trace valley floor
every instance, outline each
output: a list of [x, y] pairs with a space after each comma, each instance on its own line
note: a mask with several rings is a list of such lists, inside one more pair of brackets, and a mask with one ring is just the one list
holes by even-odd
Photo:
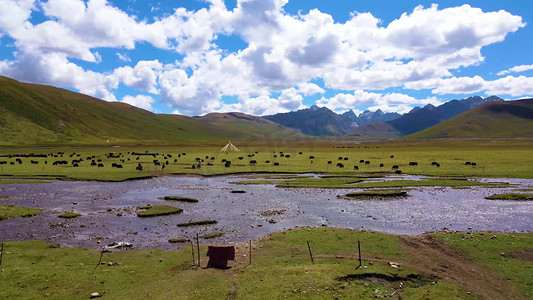
[[[49, 157], [20, 158], [20, 162], [16, 162], [16, 157], [0, 157], [0, 174], [0, 178], [43, 178], [114, 181], [170, 175], [196, 174], [206, 176], [242, 173], [325, 173], [356, 174], [377, 172], [384, 173], [395, 172], [394, 166], [405, 174], [445, 176], [501, 177], [510, 178], [533, 178], [533, 140], [526, 139], [492, 140], [445, 140], [423, 141], [388, 141], [359, 143], [338, 141], [323, 142], [260, 142], [234, 141], [241, 151], [225, 153], [220, 151], [223, 145], [145, 146], [71, 147], [47, 147], [17, 148], [5, 147], [0, 149], [0, 156], [19, 154], [45, 154]], [[123, 168], [113, 168], [112, 164], [120, 164]], [[157, 155], [136, 155], [145, 152]], [[135, 169], [142, 164], [142, 171]], [[65, 164], [53, 164], [62, 160]], [[230, 165], [226, 167], [226, 161], [231, 161]], [[78, 161], [76, 168], [73, 161]]]
[[[380, 298], [403, 299], [531, 299], [533, 295], [533, 233], [441, 231], [415, 236], [409, 236], [326, 227], [283, 230], [253, 241], [251, 263], [248, 243], [236, 244], [237, 256], [226, 270], [207, 268], [206, 244], [200, 245], [200, 266], [195, 266], [199, 259], [189, 242], [175, 244], [175, 250], [150, 249], [134, 250], [121, 250], [105, 253], [97, 249], [65, 247], [40, 241], [4, 241], [0, 269], [0, 298], [5, 299], [87, 299], [95, 291], [104, 298], [205, 299], [360, 299]], [[328, 173], [328, 178], [316, 178], [264, 177], [260, 185], [279, 179], [283, 188], [300, 187], [340, 187], [355, 182], [367, 184], [361, 188], [382, 188], [371, 179], [400, 170], [405, 174], [439, 176], [426, 182], [434, 186], [446, 185], [466, 189], [471, 183], [466, 177], [520, 178], [533, 179], [533, 140], [512, 140], [460, 140], [372, 142], [359, 144], [347, 142], [285, 143], [232, 141], [242, 151], [229, 153], [219, 152], [223, 145], [74, 147], [1, 148], [0, 157], [0, 184], [13, 184], [17, 181], [5, 179], [38, 179], [31, 183], [38, 185], [48, 179], [116, 181], [174, 175], [197, 175], [208, 176], [237, 173]], [[362, 266], [357, 269], [357, 243], [361, 242]], [[0, 197], [5, 202], [17, 200], [15, 195], [7, 194]], [[383, 188], [406, 188], [390, 181]], [[47, 155], [45, 157], [19, 157], [30, 153]], [[15, 208], [10, 206], [5, 208], [14, 214]], [[18, 215], [39, 213], [24, 211]], [[91, 166], [93, 160], [102, 167]], [[141, 164], [142, 171], [135, 169]]]

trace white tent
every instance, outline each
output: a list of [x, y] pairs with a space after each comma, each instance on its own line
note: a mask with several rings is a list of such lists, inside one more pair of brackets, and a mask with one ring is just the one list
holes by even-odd
[[228, 144], [221, 149], [221, 152], [236, 151], [241, 151], [236, 147], [229, 141], [228, 140]]

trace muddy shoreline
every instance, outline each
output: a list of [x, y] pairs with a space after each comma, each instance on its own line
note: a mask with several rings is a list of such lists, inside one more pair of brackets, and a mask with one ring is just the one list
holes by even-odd
[[[250, 174], [242, 175], [198, 176], [188, 177], [170, 176], [140, 180], [117, 182], [75, 181], [52, 180], [45, 184], [0, 184], [0, 194], [11, 198], [0, 200], [0, 204], [40, 208], [44, 210], [43, 214], [27, 218], [14, 218], [0, 221], [0, 240], [42, 240], [67, 246], [100, 248], [115, 241], [131, 242], [135, 248], [153, 248], [174, 249], [180, 245], [167, 243], [171, 238], [190, 238], [198, 233], [225, 232], [222, 237], [202, 242], [217, 243], [241, 242], [263, 237], [270, 233], [299, 226], [326, 226], [372, 230], [399, 234], [416, 235], [445, 228], [453, 230], [483, 230], [516, 232], [533, 231], [533, 202], [523, 202], [484, 200], [486, 196], [496, 193], [510, 192], [515, 189], [533, 186], [533, 179], [476, 178], [481, 181], [506, 182], [518, 185], [512, 188], [495, 188], [473, 187], [466, 189], [439, 187], [410, 188], [410, 197], [386, 201], [378, 200], [350, 201], [337, 196], [362, 189], [311, 189], [301, 188], [291, 189], [277, 188], [273, 185], [235, 185], [230, 182], [251, 179]], [[135, 207], [149, 204], [161, 204], [179, 207], [184, 210], [183, 214], [149, 218], [138, 218], [135, 213]], [[178, 228], [177, 224], [199, 220], [218, 220], [217, 224]], [[163, 196], [180, 196], [197, 198], [199, 203], [186, 203], [162, 200]], [[57, 216], [67, 211], [72, 211], [82, 214], [79, 218], [64, 220]], [[285, 210], [283, 214], [266, 216], [260, 213], [269, 210]], [[245, 190], [242, 194], [231, 193], [232, 190]], [[417, 178], [407, 174], [405, 179]]]

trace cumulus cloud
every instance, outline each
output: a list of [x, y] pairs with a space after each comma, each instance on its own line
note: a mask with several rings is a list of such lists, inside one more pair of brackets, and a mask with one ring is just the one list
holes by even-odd
[[[139, 91], [159, 95], [162, 102], [174, 110], [189, 115], [198, 115], [216, 111], [235, 110], [261, 115], [302, 108], [304, 97], [324, 93], [328, 90], [342, 90], [334, 97], [320, 99], [318, 103], [340, 111], [363, 105], [404, 110], [409, 106], [436, 99], [417, 99], [401, 93], [370, 93], [390, 88], [429, 89], [436, 95], [479, 92], [483, 91], [513, 95], [530, 92], [530, 77], [507, 77], [488, 82], [480, 76], [468, 77], [454, 77], [451, 71], [485, 62], [481, 48], [504, 40], [507, 35], [525, 26], [521, 17], [502, 11], [486, 12], [469, 5], [440, 9], [436, 4], [429, 7], [419, 6], [386, 24], [370, 13], [352, 13], [346, 22], [340, 24], [330, 15], [313, 8], [306, 14], [290, 15], [282, 8], [289, 0], [238, 0], [235, 8], [229, 11], [222, 0], [209, 0], [208, 7], [193, 11], [178, 7], [169, 15], [150, 22], [121, 10], [105, 0], [51, 0], [44, 2], [28, 0], [0, 0], [0, 33], [13, 38], [16, 51], [15, 59], [0, 61], [0, 73], [21, 80], [76, 88], [82, 92], [109, 100], [115, 100], [114, 91], [122, 84]], [[140, 43], [176, 54], [176, 62], [164, 64], [155, 58], [136, 61], [132, 64], [103, 72], [90, 71], [73, 62], [77, 59], [95, 63], [103, 59], [101, 48], [112, 48], [120, 61], [131, 63], [128, 53]], [[217, 44], [218, 35], [230, 35], [240, 38], [246, 46], [238, 51], [222, 51]], [[533, 69], [530, 64], [501, 71], [501, 75]], [[38, 10], [48, 19], [37, 24], [30, 16]], [[132, 103], [154, 103], [143, 97], [128, 96]], [[229, 105], [224, 103], [223, 96], [235, 97], [239, 103]], [[313, 82], [324, 82], [322, 87]]]
[[433, 93], [442, 95], [445, 94], [467, 94], [479, 92], [485, 89], [485, 81], [482, 77], [478, 76], [473, 77], [455, 77], [443, 79], [439, 79], [438, 83], [436, 88], [432, 90]]
[[325, 90], [319, 86], [313, 83], [309, 83], [305, 82], [307, 83], [303, 83], [298, 86], [298, 90], [305, 96], [308, 96], [317, 94], [321, 94], [325, 93]]
[[[291, 110], [287, 108], [287, 99], [281, 101], [275, 98], [264, 95], [256, 97], [251, 97], [245, 96], [239, 97], [239, 102], [235, 104], [224, 105], [220, 108], [219, 112], [227, 112], [238, 111], [258, 116], [271, 115], [278, 113], [287, 112]], [[298, 108], [306, 108], [300, 104], [300, 106], [292, 106]], [[296, 100], [293, 104], [300, 102]], [[289, 99], [288, 103], [292, 102]]]
[[475, 76], [473, 77], [455, 77], [421, 81], [408, 84], [405, 86], [412, 89], [432, 89], [432, 93], [441, 95], [450, 94], [469, 94], [483, 92], [488, 95], [510, 95], [512, 96], [529, 95], [533, 94], [533, 77], [520, 76], [518, 77], [510, 76], [490, 81], [488, 81], [479, 76]]
[[496, 80], [487, 82], [486, 85], [487, 90], [487, 94], [494, 95], [510, 95], [516, 97], [523, 95], [533, 95], [533, 77], [518, 76], [520, 77], [507, 76]]
[[361, 105], [368, 105], [370, 110], [375, 110], [380, 109], [385, 112], [391, 112], [395, 111], [404, 113], [408, 111], [412, 108], [412, 104], [417, 106], [429, 104], [438, 105], [443, 104], [435, 97], [431, 97], [423, 99], [417, 99], [408, 95], [397, 93], [390, 93], [384, 94], [362, 91], [364, 90], [357, 90], [352, 93], [341, 93], [329, 98], [322, 97], [317, 103], [317, 105], [327, 107], [333, 110], [346, 110]]
[[140, 61], [136, 64], [134, 68], [128, 66], [122, 67], [115, 69], [111, 77], [118, 81], [122, 82], [127, 85], [138, 89], [144, 91], [156, 94], [160, 93], [157, 88], [157, 79], [159, 72], [164, 66], [157, 60], [153, 61]]
[[128, 56], [127, 54], [123, 54], [118, 52], [116, 54], [119, 59], [120, 60], [126, 62], [131, 62], [131, 60]]
[[498, 72], [497, 75], [501, 76], [506, 75], [512, 73], [519, 73], [531, 70], [533, 70], [533, 65], [519, 65], [509, 69]]
[[109, 91], [117, 87], [117, 83], [110, 80], [104, 75], [100, 73], [86, 70], [68, 60], [65, 54], [58, 53], [54, 52], [50, 53], [30, 53], [19, 53], [16, 60], [0, 64], [0, 72], [6, 76], [20, 79], [26, 81], [54, 85], [62, 87], [73, 87], [77, 89], [82, 93], [106, 100], [111, 101], [116, 101], [115, 95]]
[[144, 95], [139, 95], [133, 96], [127, 95], [122, 98], [120, 102], [126, 103], [136, 107], [151, 111], [153, 110], [152, 104], [156, 101], [152, 98], [152, 97]]

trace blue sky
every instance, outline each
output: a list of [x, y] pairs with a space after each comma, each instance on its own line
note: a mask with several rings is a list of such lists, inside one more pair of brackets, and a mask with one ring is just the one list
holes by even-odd
[[239, 111], [255, 115], [264, 115], [304, 108], [316, 104], [340, 112], [351, 110], [358, 113], [366, 109], [405, 113], [415, 106], [440, 103], [473, 95], [489, 96], [495, 94], [507, 100], [533, 96], [533, 57], [528, 44], [533, 38], [533, 2], [525, 0], [432, 1], [254, 0], [104, 1], [53, 0], [45, 1], [19, 0], [0, 0], [0, 74], [22, 81], [62, 87], [109, 101], [122, 101], [154, 112], [199, 115], [215, 112]]

